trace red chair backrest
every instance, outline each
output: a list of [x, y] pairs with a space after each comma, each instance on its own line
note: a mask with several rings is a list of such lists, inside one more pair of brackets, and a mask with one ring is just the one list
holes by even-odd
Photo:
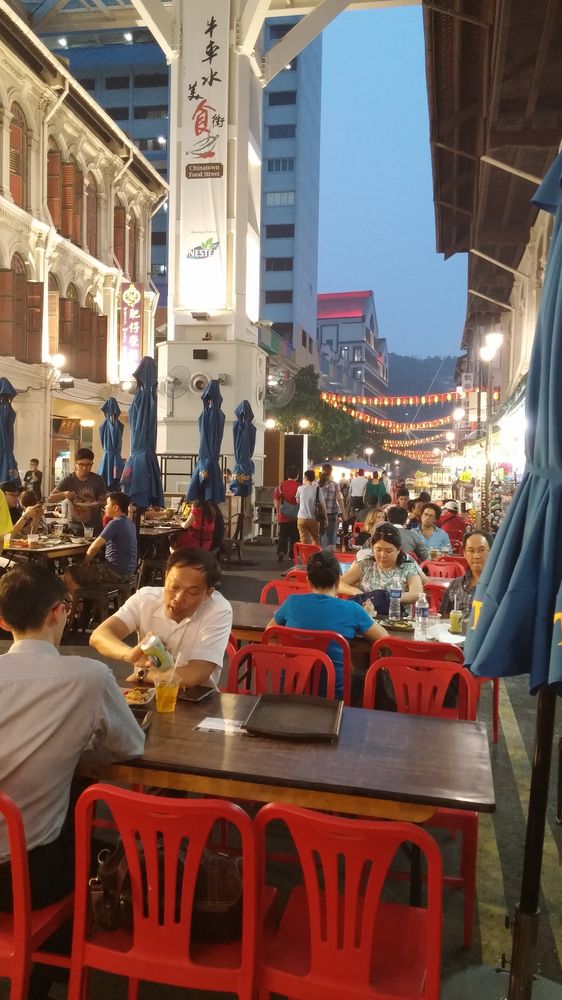
[[339, 563], [353, 563], [356, 558], [356, 552], [338, 552], [334, 554], [336, 558]]
[[284, 580], [288, 582], [288, 581], [293, 580], [296, 582], [307, 582], [307, 574], [306, 570], [302, 569], [297, 569], [293, 568], [286, 573]]
[[358, 521], [354, 522], [352, 533], [353, 537], [354, 537], [360, 532], [364, 530], [364, 528], [365, 522], [361, 522]]
[[329, 698], [335, 698], [335, 668], [327, 654], [318, 650], [306, 650], [301, 647], [295, 647], [273, 644], [249, 644], [240, 649], [229, 665], [229, 671], [225, 690], [229, 693], [250, 694], [268, 693], [293, 695], [310, 694], [318, 694], [321, 677], [326, 679], [324, 695]]
[[371, 648], [370, 660], [371, 664], [380, 658], [394, 655], [403, 658], [408, 657], [412, 659], [444, 660], [448, 662], [464, 664], [464, 656], [461, 648], [451, 643], [439, 643], [410, 640], [391, 636], [387, 636], [376, 641]]
[[309, 558], [316, 552], [322, 551], [321, 547], [318, 545], [310, 543], [294, 543], [293, 549], [294, 563], [306, 566]]
[[[377, 936], [385, 906], [380, 897], [391, 865], [402, 844], [406, 842], [417, 845], [426, 859], [427, 877], [427, 907], [424, 939], [415, 943], [421, 950], [421, 967], [426, 969], [424, 997], [434, 1000], [440, 995], [440, 970], [442, 910], [442, 863], [438, 845], [425, 830], [407, 823], [342, 818], [292, 806], [273, 803], [262, 807], [254, 821], [258, 853], [260, 883], [265, 884], [266, 836], [268, 823], [281, 820], [287, 827], [297, 852], [307, 904], [308, 921], [303, 933], [309, 940], [310, 967], [295, 972], [294, 978], [301, 977], [297, 996], [322, 996], [321, 984], [337, 983], [337, 997], [343, 996], [342, 979], [353, 997], [389, 998], [394, 993], [393, 984], [386, 983], [380, 992], [372, 983], [372, 974], [377, 965], [377, 953], [382, 948]], [[314, 986], [314, 993], [307, 990], [307, 978]], [[330, 989], [326, 986], [324, 996], [329, 997]]]
[[263, 588], [260, 595], [260, 604], [267, 604], [269, 594], [273, 593], [275, 597], [274, 604], [280, 604], [290, 595], [296, 593], [309, 593], [311, 589], [309, 583], [305, 582], [293, 580], [288, 581], [279, 579], [268, 582]]
[[[377, 678], [381, 671], [386, 671], [390, 678], [396, 699], [397, 709], [400, 713], [448, 718], [474, 720], [476, 716], [477, 686], [471, 674], [461, 666], [441, 660], [403, 658], [393, 656], [381, 658], [372, 663], [365, 678], [363, 708], [376, 708], [376, 694]], [[458, 679], [458, 695], [455, 707], [445, 707], [444, 700], [453, 678]]]
[[351, 654], [348, 641], [339, 633], [324, 630], [320, 631], [291, 628], [284, 626], [274, 625], [269, 627], [263, 632], [261, 640], [262, 644], [273, 643], [281, 643], [285, 645], [307, 649], [318, 650], [327, 653], [328, 646], [333, 642], [338, 644], [342, 648], [343, 662], [343, 698], [345, 705], [350, 705], [351, 697]]
[[453, 579], [464, 575], [465, 571], [462, 565], [458, 562], [448, 562], [436, 560], [427, 560], [421, 563], [422, 570], [426, 572], [429, 576], [447, 579]]
[[468, 571], [469, 567], [467, 560], [462, 553], [462, 543], [461, 545], [460, 554], [447, 555], [449, 554], [439, 556], [437, 562], [449, 562], [456, 563], [463, 566], [465, 572]]
[[[221, 820], [235, 828], [241, 844], [243, 889], [242, 930], [238, 963], [229, 968], [233, 990], [238, 992], [242, 975], [250, 985], [254, 974], [256, 921], [256, 871], [255, 834], [250, 819], [240, 807], [226, 800], [206, 799], [181, 799], [139, 793], [101, 783], [92, 785], [82, 793], [76, 807], [76, 895], [71, 967], [71, 983], [76, 965], [83, 965], [83, 945], [89, 933], [90, 919], [89, 879], [91, 840], [96, 805], [104, 803], [109, 809], [124, 848], [130, 877], [133, 920], [132, 941], [127, 945], [128, 974], [139, 979], [157, 978], [146, 973], [157, 964], [173, 972], [174, 978], [167, 980], [181, 986], [188, 979], [190, 970], [201, 972], [209, 979], [204, 988], [213, 989], [213, 972], [219, 974], [220, 958], [215, 965], [196, 961], [190, 949], [193, 904], [201, 858], [215, 824]], [[122, 953], [108, 941], [104, 954], [104, 968], [124, 974]], [[116, 969], [112, 964], [112, 952], [115, 956]], [[101, 941], [95, 948], [104, 948]]]
[[423, 588], [428, 600], [430, 613], [439, 613], [443, 595], [447, 588], [446, 584], [430, 583], [425, 583]]
[[0, 976], [13, 977], [17, 966], [23, 971], [30, 960], [31, 907], [28, 862], [24, 827], [19, 809], [10, 797], [0, 791], [0, 815], [3, 819], [7, 836], [8, 850], [10, 855], [13, 903], [13, 915], [9, 921], [10, 927], [0, 929], [0, 943], [5, 946], [0, 949]]

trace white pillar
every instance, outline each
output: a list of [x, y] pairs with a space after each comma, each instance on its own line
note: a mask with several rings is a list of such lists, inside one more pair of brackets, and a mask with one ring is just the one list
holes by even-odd
[[[175, 9], [183, 49], [170, 66], [170, 186], [168, 288], [168, 342], [160, 347], [158, 357], [159, 378], [164, 381], [175, 368], [182, 384], [171, 404], [169, 396], [159, 395], [158, 451], [197, 453], [199, 440], [197, 421], [201, 412], [201, 380], [224, 375], [223, 406], [226, 422], [222, 453], [231, 454], [234, 407], [243, 399], [249, 399], [257, 425], [256, 458], [263, 456], [263, 400], [265, 388], [265, 354], [258, 345], [257, 327], [259, 299], [259, 218], [261, 163], [261, 87], [251, 71], [248, 57], [237, 53], [232, 42], [233, 0], [178, 0]], [[208, 85], [213, 71], [221, 78]]]

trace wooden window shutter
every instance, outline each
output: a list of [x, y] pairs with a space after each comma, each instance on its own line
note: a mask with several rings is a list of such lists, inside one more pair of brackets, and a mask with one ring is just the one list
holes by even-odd
[[52, 355], [59, 353], [59, 292], [49, 290], [48, 295], [48, 322], [49, 336], [48, 345], [49, 354]]
[[84, 187], [83, 172], [77, 169], [75, 171], [75, 184], [73, 212], [74, 217], [73, 226], [73, 241], [78, 245], [82, 245], [83, 199], [83, 191]]
[[26, 139], [24, 130], [20, 124], [14, 121], [10, 124], [10, 191], [16, 205], [25, 209], [24, 199], [25, 143]]
[[13, 341], [14, 292], [15, 282], [15, 276], [13, 270], [0, 270], [0, 353], [5, 356], [14, 356]]
[[73, 163], [63, 163], [62, 168], [62, 199], [61, 222], [61, 231], [62, 235], [70, 239], [73, 237], [73, 209], [75, 186], [75, 167]]
[[74, 314], [76, 303], [71, 300], [64, 298], [59, 298], [59, 351], [66, 357], [65, 370], [70, 374], [75, 374], [76, 348], [77, 331], [74, 333]]
[[49, 150], [47, 160], [47, 198], [48, 208], [54, 225], [59, 232], [61, 230], [62, 212], [62, 160], [61, 153], [57, 150]]
[[80, 378], [89, 378], [95, 367], [94, 355], [95, 349], [94, 324], [96, 316], [90, 308], [79, 307], [79, 324], [77, 361], [75, 374]]
[[115, 204], [114, 211], [114, 253], [120, 267], [124, 270], [125, 266], [125, 251], [126, 229], [126, 212], [124, 207]]
[[14, 302], [13, 325], [13, 352], [15, 358], [25, 362], [27, 359], [27, 278], [25, 274], [16, 273], [14, 283]]
[[107, 316], [102, 315], [100, 316], [95, 316], [96, 326], [95, 361], [95, 372], [93, 376], [94, 381], [103, 383], [107, 382], [107, 336], [108, 320]]
[[87, 191], [86, 212], [87, 219], [86, 222], [86, 241], [89, 252], [92, 256], [97, 257], [97, 212], [98, 206], [97, 191], [94, 186], [89, 186]]
[[31, 364], [39, 364], [42, 360], [42, 327], [43, 305], [43, 282], [27, 281], [27, 362]]

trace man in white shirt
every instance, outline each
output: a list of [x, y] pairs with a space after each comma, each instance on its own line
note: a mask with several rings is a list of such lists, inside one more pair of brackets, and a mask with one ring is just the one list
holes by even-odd
[[[173, 658], [181, 683], [188, 687], [209, 682], [217, 686], [232, 625], [232, 608], [222, 595], [214, 589], [220, 578], [220, 568], [213, 554], [200, 549], [180, 548], [171, 554], [168, 560], [164, 587], [145, 587], [128, 599], [121, 609], [99, 626], [92, 634], [89, 643], [103, 655], [129, 663], [136, 669], [146, 669], [149, 681], [161, 675], [139, 646], [150, 631], [158, 636]], [[123, 640], [136, 631], [138, 644], [132, 647]]]
[[[67, 619], [67, 596], [62, 580], [43, 565], [32, 563], [15, 566], [0, 579], [0, 625], [13, 634], [14, 642], [7, 654], [0, 656], [0, 730], [3, 736], [0, 757], [0, 788], [15, 801], [22, 815], [28, 852], [32, 908], [41, 908], [61, 898], [72, 889], [74, 875], [72, 825], [68, 812], [72, 779], [82, 751], [88, 751], [103, 762], [138, 757], [144, 752], [144, 735], [133, 716], [108, 666], [96, 660], [80, 656], [60, 656], [57, 648]], [[7, 839], [3, 823], [0, 823], [0, 910], [10, 912], [12, 905]]]
[[351, 481], [349, 494], [351, 510], [355, 512], [359, 510], [363, 507], [363, 500], [367, 484], [367, 480], [364, 474], [364, 469], [359, 468], [357, 474]]

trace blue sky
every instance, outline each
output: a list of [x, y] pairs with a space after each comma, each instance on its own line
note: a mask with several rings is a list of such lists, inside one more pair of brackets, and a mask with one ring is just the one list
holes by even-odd
[[434, 354], [459, 354], [466, 307], [466, 255], [457, 255], [446, 262], [436, 251], [422, 16], [421, 7], [349, 12], [341, 15], [323, 32], [322, 133], [320, 184], [319, 292], [370, 289], [374, 291], [380, 335], [387, 338], [389, 351], [423, 357]]

